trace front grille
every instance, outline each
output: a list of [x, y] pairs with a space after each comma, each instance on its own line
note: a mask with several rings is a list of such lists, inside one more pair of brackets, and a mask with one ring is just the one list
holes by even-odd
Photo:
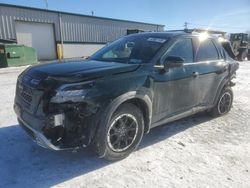
[[18, 88], [17, 88], [19, 96], [30, 106], [32, 102], [33, 91], [32, 88], [19, 82], [18, 84]]

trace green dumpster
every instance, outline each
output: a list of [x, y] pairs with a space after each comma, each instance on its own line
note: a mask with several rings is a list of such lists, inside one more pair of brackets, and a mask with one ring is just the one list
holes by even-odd
[[38, 62], [37, 59], [37, 55], [35, 49], [23, 45], [11, 44], [0, 44], [0, 68], [3, 67], [14, 66], [18, 66], [31, 64], [35, 64]]

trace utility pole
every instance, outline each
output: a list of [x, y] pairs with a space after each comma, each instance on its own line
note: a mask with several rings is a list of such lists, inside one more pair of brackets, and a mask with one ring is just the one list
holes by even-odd
[[45, 0], [46, 9], [48, 10], [48, 0]]
[[184, 22], [184, 29], [187, 30], [188, 30], [188, 25], [189, 23], [188, 22]]

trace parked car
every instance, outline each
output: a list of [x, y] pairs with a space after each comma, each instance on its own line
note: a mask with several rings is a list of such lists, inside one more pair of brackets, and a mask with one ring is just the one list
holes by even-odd
[[117, 160], [127, 157], [139, 144], [144, 134], [149, 132], [151, 128], [203, 111], [208, 111], [215, 116], [220, 116], [229, 112], [233, 101], [232, 80], [239, 65], [235, 60], [231, 59], [216, 38], [191, 33], [179, 32], [164, 32], [160, 33], [147, 33], [133, 34], [119, 39], [106, 46], [97, 52], [88, 59], [81, 62], [70, 62], [41, 64], [29, 67], [19, 76], [17, 82], [14, 108], [18, 118], [18, 122], [39, 145], [55, 150], [77, 149], [83, 147], [90, 146], [94, 148], [99, 156], [104, 157], [109, 160]]

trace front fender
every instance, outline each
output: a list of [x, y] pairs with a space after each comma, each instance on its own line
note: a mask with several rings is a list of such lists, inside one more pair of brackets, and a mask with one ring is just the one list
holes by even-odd
[[[107, 114], [106, 118], [108, 123], [112, 115], [119, 106], [123, 103], [131, 99], [137, 99], [141, 100], [146, 104], [148, 115], [146, 122], [149, 124], [145, 126], [148, 127], [150, 127], [152, 116], [152, 102], [149, 96], [146, 94], [136, 91], [130, 91], [120, 96], [113, 100], [107, 108], [106, 110], [107, 110], [106, 114]], [[150, 128], [148, 128], [148, 131], [146, 128], [146, 132], [148, 132]]]
[[[121, 104], [132, 99], [138, 99], [142, 101], [146, 104], [148, 114], [146, 115], [145, 124], [145, 129], [146, 133], [148, 133], [150, 129], [151, 122], [152, 116], [152, 102], [149, 96], [146, 94], [142, 92], [138, 91], [131, 91], [121, 95], [113, 100], [112, 101], [105, 109], [102, 113], [101, 117], [99, 121], [99, 124], [97, 125], [93, 140], [95, 143], [99, 143], [101, 142], [96, 142], [95, 138], [96, 139], [106, 140], [105, 139], [100, 137], [101, 135], [106, 136], [103, 134], [101, 134], [99, 133], [106, 132], [107, 127], [104, 125], [107, 125], [109, 122], [113, 114]], [[106, 151], [104, 149], [105, 147], [96, 146], [98, 151], [97, 151], [100, 157], [104, 155]]]

